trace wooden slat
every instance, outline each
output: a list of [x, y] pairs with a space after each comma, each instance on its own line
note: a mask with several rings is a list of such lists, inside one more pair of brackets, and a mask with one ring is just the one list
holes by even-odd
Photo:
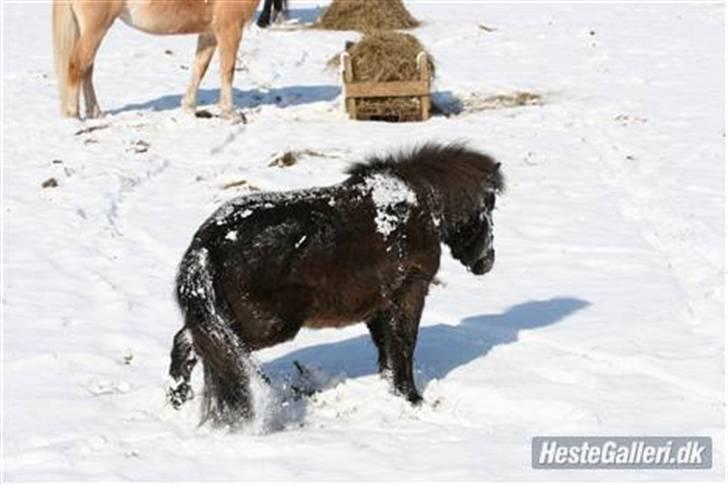
[[362, 83], [347, 83], [346, 88], [346, 98], [352, 98], [391, 97], [404, 97], [429, 95], [430, 87], [428, 82], [424, 81], [403, 81], [399, 82], [375, 83], [364, 82]]
[[347, 51], [341, 54], [341, 65], [343, 69], [345, 100], [346, 110], [349, 115], [350, 119], [356, 120], [357, 118], [356, 100], [349, 96], [349, 92], [350, 86], [353, 81], [353, 71], [351, 57]]
[[422, 121], [428, 120], [430, 116], [431, 106], [431, 98], [429, 86], [431, 75], [430, 65], [428, 55], [424, 52], [420, 52], [417, 58], [417, 62], [421, 81], [426, 82], [428, 86], [427, 93], [421, 97], [421, 109]]
[[417, 62], [420, 80], [410, 81], [375, 83], [369, 82], [354, 82], [351, 55], [345, 51], [341, 56], [342, 75], [344, 88], [344, 99], [345, 107], [350, 119], [358, 119], [356, 99], [371, 98], [416, 97], [420, 99], [421, 112], [420, 116], [423, 121], [429, 119], [431, 112], [431, 76], [429, 60], [426, 53], [422, 52], [418, 55]]

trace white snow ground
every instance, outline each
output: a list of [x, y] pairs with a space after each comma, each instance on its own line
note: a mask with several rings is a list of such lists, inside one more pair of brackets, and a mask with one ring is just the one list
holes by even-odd
[[[186, 117], [178, 107], [194, 49], [195, 37], [152, 37], [117, 23], [99, 51], [95, 83], [106, 118], [86, 123], [59, 119], [51, 55], [49, 3], [4, 2], [3, 209], [4, 249], [3, 408], [5, 480], [242, 480], [265, 479], [718, 480], [724, 476], [723, 257], [724, 180], [723, 5], [629, 5], [408, 3], [425, 25], [414, 32], [437, 58], [439, 99], [527, 90], [545, 95], [545, 105], [465, 113], [420, 124], [355, 123], [341, 113], [337, 75], [323, 69], [327, 60], [357, 33], [248, 29], [241, 50], [235, 97], [250, 121], [246, 126]], [[318, 371], [325, 390], [309, 400], [282, 406], [273, 393], [263, 397], [269, 413], [249, 430], [233, 434], [198, 427], [195, 403], [178, 413], [165, 404], [166, 374], [172, 336], [182, 323], [172, 297], [175, 268], [195, 229], [222, 201], [249, 190], [246, 185], [225, 189], [224, 185], [241, 180], [267, 191], [336, 183], [348, 165], [369, 153], [429, 139], [466, 139], [502, 160], [509, 186], [496, 214], [496, 265], [491, 274], [475, 278], [447, 256], [427, 304], [416, 354], [417, 378], [427, 404], [416, 410], [390, 394], [375, 372], [375, 352], [363, 325], [337, 331], [302, 331], [295, 341], [257, 354], [279, 390], [295, 375], [294, 359]], [[715, 441], [712, 471], [539, 471], [530, 469], [530, 437], [550, 435], [708, 435]], [[273, 156], [287, 150], [313, 150], [292, 168], [268, 167]], [[204, 84], [202, 100], [210, 104], [218, 95], [217, 69], [214, 65]], [[312, 18], [315, 8], [293, 0], [294, 16]], [[83, 127], [108, 125], [105, 129], [74, 136]], [[40, 184], [53, 176], [60, 186], [43, 189]]]

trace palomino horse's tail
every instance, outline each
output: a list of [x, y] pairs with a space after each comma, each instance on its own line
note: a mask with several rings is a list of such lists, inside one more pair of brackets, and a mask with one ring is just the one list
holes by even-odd
[[[202, 413], [202, 423], [209, 420], [216, 424], [234, 425], [253, 416], [252, 401], [250, 395], [250, 377], [256, 370], [248, 351], [240, 338], [231, 328], [232, 317], [227, 301], [221, 295], [217, 287], [214, 268], [209, 262], [207, 248], [193, 248], [188, 251], [181, 263], [177, 279], [177, 300], [184, 315], [185, 327], [189, 334], [194, 352], [202, 361], [204, 368], [204, 383]], [[173, 349], [172, 361], [174, 366], [175, 354]]]
[[79, 36], [79, 28], [70, 1], [66, 0], [55, 0], [53, 4], [52, 26], [53, 34], [53, 41], [55, 68], [59, 85], [59, 91], [62, 109], [67, 106], [68, 88], [67, 90], [71, 52]]

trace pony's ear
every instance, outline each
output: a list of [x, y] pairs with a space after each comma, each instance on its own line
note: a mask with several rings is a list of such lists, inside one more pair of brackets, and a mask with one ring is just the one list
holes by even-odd
[[498, 161], [495, 165], [495, 171], [499, 171], [500, 167], [501, 167], [501, 163], [499, 162]]

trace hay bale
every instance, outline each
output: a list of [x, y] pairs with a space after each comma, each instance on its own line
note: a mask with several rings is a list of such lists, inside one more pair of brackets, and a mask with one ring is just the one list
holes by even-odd
[[381, 30], [409, 29], [419, 26], [420, 22], [411, 15], [401, 0], [334, 0], [323, 15], [319, 18], [314, 27], [329, 30], [355, 30], [366, 32]]

